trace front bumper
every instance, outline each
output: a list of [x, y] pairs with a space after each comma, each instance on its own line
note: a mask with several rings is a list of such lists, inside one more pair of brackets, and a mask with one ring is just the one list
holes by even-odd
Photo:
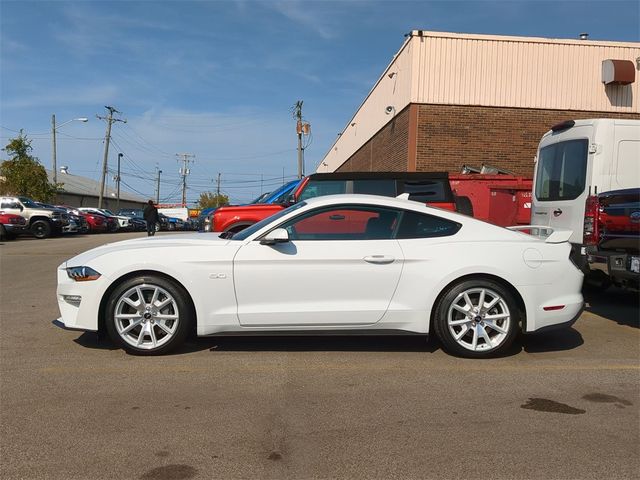
[[[77, 282], [69, 278], [65, 269], [66, 263], [59, 266], [57, 272], [58, 284], [56, 293], [59, 308], [61, 316], [59, 320], [66, 328], [76, 330], [97, 331], [99, 327], [98, 320], [100, 303], [111, 281], [103, 275], [98, 280], [83, 282]], [[80, 297], [79, 302], [77, 297]]]
[[3, 224], [4, 227], [6, 232], [13, 235], [18, 235], [22, 233], [27, 232], [27, 227], [25, 223], [25, 225], [13, 224]]

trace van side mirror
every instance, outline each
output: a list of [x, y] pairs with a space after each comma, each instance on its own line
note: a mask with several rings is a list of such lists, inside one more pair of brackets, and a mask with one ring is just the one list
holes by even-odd
[[287, 230], [281, 228], [277, 228], [266, 235], [260, 240], [260, 244], [265, 245], [273, 245], [281, 243], [286, 243], [290, 241], [289, 236]]

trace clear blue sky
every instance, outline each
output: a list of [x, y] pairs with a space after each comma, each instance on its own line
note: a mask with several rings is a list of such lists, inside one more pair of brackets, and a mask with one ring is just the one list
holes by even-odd
[[163, 170], [162, 199], [179, 200], [177, 152], [196, 154], [189, 178], [189, 201], [195, 201], [202, 190], [214, 190], [217, 171], [222, 173], [222, 190], [236, 202], [251, 200], [263, 190], [272, 190], [285, 177], [296, 175], [295, 126], [290, 109], [297, 99], [304, 100], [304, 116], [312, 125], [313, 136], [306, 152], [307, 171], [311, 173], [403, 42], [403, 34], [413, 29], [476, 33], [572, 38], [587, 31], [592, 39], [638, 41], [640, 36], [640, 1], [315, 1], [311, 0], [259, 1], [12, 1], [0, 0], [0, 139], [3, 145], [22, 128], [33, 141], [34, 153], [49, 169], [51, 164], [50, 116], [55, 112], [58, 125], [75, 117], [90, 117], [88, 124], [73, 122], [58, 130], [58, 165], [68, 165], [71, 173], [99, 179], [105, 124], [94, 116], [105, 114], [104, 105], [115, 106], [129, 122], [114, 124], [109, 167], [114, 170], [118, 151], [125, 153], [122, 178], [126, 184], [147, 197], [153, 196], [156, 163]]

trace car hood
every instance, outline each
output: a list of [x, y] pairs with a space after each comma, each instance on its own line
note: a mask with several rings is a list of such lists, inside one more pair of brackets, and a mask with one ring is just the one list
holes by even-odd
[[189, 248], [203, 246], [209, 247], [220, 246], [224, 246], [230, 243], [230, 239], [221, 239], [217, 235], [209, 233], [191, 233], [193, 234], [173, 235], [164, 235], [156, 237], [144, 237], [107, 244], [100, 246], [82, 253], [68, 260], [63, 266], [79, 266], [86, 265], [93, 260], [106, 254], [115, 253], [130, 250], [160, 248]]

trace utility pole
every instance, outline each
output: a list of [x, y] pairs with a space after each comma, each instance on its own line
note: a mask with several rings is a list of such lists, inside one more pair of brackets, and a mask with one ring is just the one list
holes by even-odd
[[298, 179], [302, 178], [304, 174], [303, 162], [302, 143], [302, 109], [303, 101], [300, 100], [295, 103], [294, 109], [294, 117], [296, 120], [296, 129], [298, 140]]
[[220, 195], [221, 177], [221, 173], [219, 172], [217, 176], [217, 181], [216, 200], [216, 207], [219, 207], [220, 199]]
[[158, 167], [156, 167], [157, 171], [157, 178], [156, 197], [156, 204], [159, 204], [160, 202], [160, 176], [162, 172]]
[[56, 121], [55, 114], [52, 114], [52, 161], [53, 179], [53, 183], [57, 185], [57, 174], [56, 141]]
[[123, 153], [118, 153], [117, 172], [116, 183], [117, 181], [117, 194], [116, 213], [119, 209], [120, 201], [120, 180], [121, 182], [120, 174], [121, 158], [123, 157]]
[[194, 162], [195, 161], [190, 159], [195, 158], [195, 155], [187, 153], [179, 153], [175, 155], [182, 158], [182, 166], [180, 169], [180, 174], [182, 177], [182, 206], [185, 207], [186, 205], [186, 188], [187, 190], [186, 178], [190, 171], [187, 167], [190, 162]]
[[121, 119], [113, 118], [113, 114], [116, 113], [120, 114], [121, 112], [117, 111], [114, 107], [106, 106], [105, 107], [109, 113], [107, 117], [96, 115], [98, 119], [107, 121], [107, 126], [105, 138], [105, 144], [103, 162], [102, 171], [98, 204], [98, 208], [102, 208], [102, 204], [103, 200], [105, 183], [107, 173], [108, 157], [108, 152], [109, 148], [112, 124], [119, 121], [125, 123], [127, 121]]
[[298, 100], [293, 108], [293, 116], [296, 121], [296, 130], [298, 142], [298, 179], [301, 179], [304, 175], [304, 149], [302, 139], [302, 135], [310, 135], [310, 123], [303, 121], [302, 110], [303, 100]]

